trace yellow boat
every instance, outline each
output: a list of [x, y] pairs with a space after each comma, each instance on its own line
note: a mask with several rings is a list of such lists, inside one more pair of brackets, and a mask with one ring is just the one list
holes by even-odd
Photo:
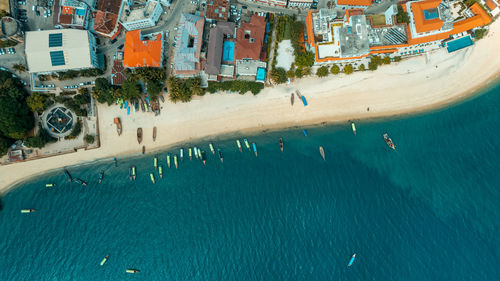
[[158, 167], [158, 159], [155, 155], [154, 160], [154, 167], [156, 171]]
[[150, 173], [150, 176], [151, 180], [153, 183], [153, 184], [157, 183], [155, 182], [155, 178], [153, 174], [154, 173]]
[[34, 209], [21, 209], [21, 213], [31, 213], [37, 211]]
[[177, 155], [174, 155], [174, 163], [176, 170], [178, 167], [178, 162]]
[[159, 175], [161, 179], [163, 176], [162, 170], [162, 166], [160, 164], [159, 169]]
[[236, 141], [237, 145], [240, 152], [242, 152], [242, 149], [241, 144], [239, 139], [237, 140]]
[[109, 257], [109, 255], [106, 255], [102, 261], [101, 260], [100, 266], [103, 266], [107, 261]]
[[190, 161], [191, 159], [192, 161], [192, 148], [190, 147], [188, 151]]
[[49, 187], [53, 187], [56, 185], [52, 183], [48, 183], [45, 185], [48, 189]]
[[140, 272], [139, 270], [135, 269], [126, 269], [126, 273], [131, 273], [132, 274]]
[[210, 143], [209, 146], [212, 153], [213, 154], [215, 154], [215, 151], [212, 143]]

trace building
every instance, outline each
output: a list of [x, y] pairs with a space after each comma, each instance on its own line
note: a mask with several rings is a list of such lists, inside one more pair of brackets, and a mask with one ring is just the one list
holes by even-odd
[[112, 85], [121, 85], [127, 80], [128, 76], [125, 71], [124, 64], [124, 56], [123, 52], [118, 52], [114, 55], [113, 64], [110, 80]]
[[287, 6], [293, 8], [298, 8], [309, 9], [313, 5], [314, 1], [315, 0], [288, 0], [288, 2]]
[[371, 0], [336, 0], [335, 2], [336, 4], [339, 8], [348, 9], [360, 8], [365, 9], [371, 6], [372, 2]]
[[22, 26], [18, 21], [11, 17], [7, 16], [0, 19], [0, 41], [4, 41], [11, 40], [20, 43], [24, 42], [24, 33], [22, 27]]
[[[210, 29], [207, 56], [207, 60], [204, 71], [208, 76], [208, 81], [215, 81], [221, 73], [221, 66], [223, 63], [228, 64], [232, 64], [234, 61], [234, 43], [232, 40], [234, 36], [235, 24], [234, 22], [229, 22], [219, 21], [216, 26]], [[229, 75], [227, 66], [223, 69], [227, 71], [223, 73], [227, 78]], [[230, 49], [232, 44], [232, 50]]]
[[155, 26], [163, 12], [163, 9], [159, 2], [154, 0], [140, 0], [136, 1], [130, 0], [123, 0], [120, 10], [119, 15], [119, 21], [122, 26], [128, 31], [146, 28]]
[[98, 0], [97, 10], [95, 16], [93, 28], [97, 34], [105, 37], [114, 38], [120, 33], [121, 26], [118, 22], [119, 15], [121, 6], [121, 0]]
[[126, 38], [124, 46], [124, 68], [147, 67], [162, 67], [163, 63], [163, 49], [164, 47], [163, 32], [145, 35], [142, 35], [140, 30], [126, 32]]
[[265, 82], [265, 77], [267, 64], [265, 62], [253, 60], [237, 60], [236, 63], [236, 77], [241, 80], [245, 80], [261, 82]]
[[265, 35], [266, 23], [265, 18], [255, 14], [253, 14], [249, 23], [242, 22], [240, 27], [237, 31], [235, 43], [235, 59], [240, 60], [245, 59], [260, 60], [260, 57]]
[[84, 2], [76, 0], [56, 0], [54, 7], [54, 19], [53, 19], [55, 27], [64, 28], [88, 29], [90, 18], [90, 10], [88, 4]]
[[271, 5], [269, 6], [285, 7], [283, 8], [287, 7], [287, 0], [252, 0], [252, 1], [257, 3], [260, 4]]
[[99, 67], [98, 60], [96, 53], [96, 42], [94, 36], [89, 31], [72, 29], [58, 29], [54, 30], [30, 31], [26, 33], [25, 51], [28, 69], [30, 73], [48, 73], [56, 71], [74, 70]]
[[197, 76], [202, 69], [202, 61], [200, 57], [203, 38], [204, 18], [194, 14], [182, 13], [178, 26], [179, 28], [176, 43], [175, 41], [176, 46], [174, 56], [174, 66], [175, 64], [174, 72], [177, 77], [182, 78]]
[[486, 8], [487, 6], [493, 16], [495, 16], [499, 14], [500, 12], [500, 1], [498, 0], [484, 0]]
[[230, 7], [230, 2], [227, 0], [209, 0], [208, 2], [207, 0], [206, 13], [206, 19], [209, 21], [227, 21], [228, 19]]

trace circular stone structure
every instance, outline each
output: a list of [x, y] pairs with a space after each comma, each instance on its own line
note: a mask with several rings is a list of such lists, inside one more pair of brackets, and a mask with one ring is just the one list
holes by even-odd
[[45, 111], [42, 115], [42, 125], [44, 129], [48, 131], [50, 135], [57, 138], [61, 138], [66, 136], [70, 134], [73, 127], [76, 122], [75, 118], [74, 120], [75, 113], [70, 110], [61, 104], [55, 104]]
[[13, 18], [8, 16], [6, 16], [0, 19], [0, 26], [3, 37], [4, 36], [8, 39], [13, 39], [17, 41], [18, 37], [22, 38], [23, 34], [21, 24]]

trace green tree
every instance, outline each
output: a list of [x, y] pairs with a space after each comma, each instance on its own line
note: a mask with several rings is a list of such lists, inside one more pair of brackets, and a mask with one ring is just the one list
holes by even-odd
[[295, 79], [295, 70], [292, 68], [290, 68], [286, 73], [287, 78], [293, 79], [294, 77]]
[[96, 100], [100, 103], [106, 103], [110, 105], [117, 99], [119, 90], [112, 88], [107, 79], [103, 78], [97, 78], [95, 81], [95, 86], [93, 90], [93, 95]]
[[477, 29], [474, 31], [474, 35], [477, 40], [482, 39], [484, 36], [486, 32], [486, 29]]
[[27, 104], [31, 111], [35, 112], [39, 112], [44, 111], [47, 98], [47, 96], [42, 94], [37, 93], [33, 93], [33, 94], [28, 96], [26, 99]]
[[297, 68], [295, 71], [295, 76], [298, 78], [302, 78], [303, 76], [303, 72], [302, 68]]
[[122, 88], [122, 99], [130, 101], [138, 99], [141, 95], [140, 87], [137, 80], [134, 79], [130, 77], [123, 83]]
[[2, 156], [6, 154], [7, 153], [11, 143], [7, 138], [1, 137], [0, 138], [0, 156]]
[[85, 134], [84, 141], [89, 144], [93, 144], [95, 140], [95, 137], [92, 135], [87, 134], [86, 136]]
[[271, 70], [270, 77], [275, 83], [280, 84], [284, 83], [288, 81], [285, 69], [284, 69], [280, 67], [276, 67], [278, 68], [274, 68]]
[[49, 135], [49, 134], [45, 129], [41, 129], [38, 134], [38, 135], [28, 138], [24, 141], [24, 145], [28, 147], [37, 148], [42, 148], [48, 143], [54, 142], [57, 140], [56, 139]]
[[81, 94], [89, 94], [89, 91], [87, 87], [82, 87], [78, 89], [78, 93]]
[[7, 16], [10, 16], [9, 12], [5, 11], [7, 10], [0, 9], [0, 18]]
[[368, 66], [369, 70], [373, 71], [376, 70], [377, 70], [378, 66], [378, 64], [372, 61], [368, 63]]
[[199, 77], [193, 77], [185, 80], [185, 87], [193, 94], [191, 95], [203, 96], [205, 92], [203, 88], [201, 88], [201, 78]]
[[167, 85], [169, 92], [169, 98], [172, 102], [176, 103], [178, 101], [184, 102], [188, 102], [190, 101], [192, 97], [192, 93], [188, 90], [184, 83], [178, 78], [173, 76], [170, 76], [167, 80]]
[[394, 61], [397, 62], [401, 61], [401, 56], [396, 56], [395, 58], [394, 56]]
[[309, 51], [297, 54], [296, 53], [295, 60], [295, 65], [299, 68], [311, 67], [314, 64], [315, 56], [313, 52], [307, 52]]
[[339, 66], [334, 64], [334, 66], [333, 64], [330, 70], [331, 73], [335, 75], [339, 73], [340, 73], [340, 69]]
[[365, 71], [366, 69], [365, 70], [365, 65], [364, 64], [360, 64], [359, 68], [357, 69], [360, 71]]
[[398, 5], [398, 12], [396, 16], [397, 22], [400, 23], [409, 23], [409, 18], [408, 13], [404, 11], [402, 5]]
[[73, 99], [76, 105], [80, 106], [89, 104], [91, 100], [90, 97], [91, 96], [87, 93], [88, 94], [80, 94], [76, 95]]
[[12, 78], [12, 73], [5, 71], [0, 71], [0, 103], [3, 107], [0, 111], [0, 136], [4, 136], [8, 138], [17, 139], [23, 139], [26, 135], [34, 126], [34, 118], [27, 104], [26, 99], [27, 95], [23, 88], [23, 84], [16, 78]]
[[382, 65], [384, 63], [383, 59], [379, 56], [374, 56], [372, 57], [371, 58], [371, 62], [374, 63], [378, 65]]
[[309, 67], [306, 67], [302, 69], [302, 73], [304, 77], [305, 76], [311, 75], [312, 71], [313, 70]]
[[319, 77], [324, 77], [328, 76], [329, 72], [329, 68], [326, 66], [321, 66], [321, 67], [317, 69], [316, 74]]
[[385, 56], [383, 59], [383, 63], [386, 64], [390, 64], [391, 62], [391, 58], [389, 56]]
[[354, 70], [351, 64], [348, 64], [344, 67], [343, 72], [348, 75], [353, 73]]
[[27, 71], [26, 70], [26, 69], [25, 65], [17, 63], [12, 66], [14, 70], [15, 70], [20, 73], [23, 72]]
[[65, 139], [74, 139], [80, 135], [82, 129], [82, 125], [80, 120], [76, 120], [76, 122], [71, 132], [68, 136], [65, 137]]

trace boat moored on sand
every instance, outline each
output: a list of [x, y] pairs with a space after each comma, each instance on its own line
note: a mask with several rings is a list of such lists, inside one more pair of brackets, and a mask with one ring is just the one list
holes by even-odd
[[24, 213], [31, 213], [37, 211], [34, 209], [21, 209], [21, 211], [19, 212]]
[[137, 131], [137, 140], [139, 144], [142, 142], [143, 133], [142, 128], [138, 128]]
[[156, 140], [157, 132], [157, 127], [155, 127], [157, 126], [153, 127], [153, 142], [157, 141]]
[[117, 132], [119, 137], [121, 135], [122, 131], [121, 121], [120, 118], [114, 118], [114, 123], [116, 126]]
[[385, 133], [384, 132], [383, 137], [387, 145], [394, 150], [395, 150], [395, 145], [394, 143], [387, 133]]

